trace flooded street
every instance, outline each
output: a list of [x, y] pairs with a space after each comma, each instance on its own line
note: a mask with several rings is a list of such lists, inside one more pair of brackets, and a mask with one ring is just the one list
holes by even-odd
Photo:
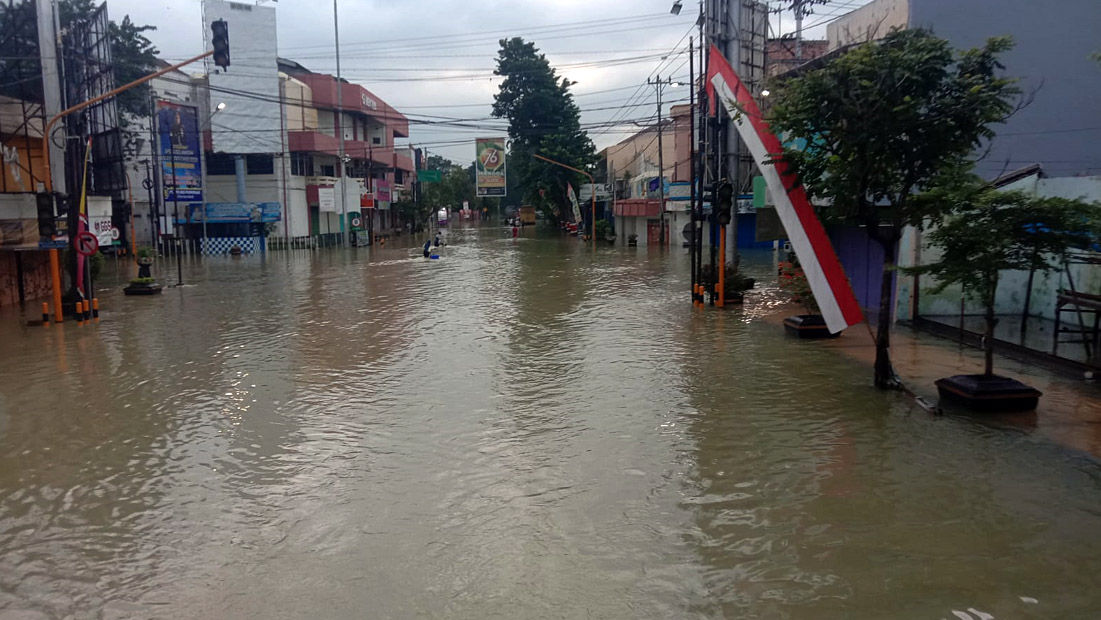
[[[957, 417], [932, 417], [899, 395], [875, 392], [867, 365], [814, 342], [787, 339], [778, 324], [750, 318], [744, 310], [698, 311], [688, 302], [687, 256], [588, 246], [564, 237], [506, 239], [499, 228], [453, 230], [441, 261], [425, 261], [412, 241], [373, 249], [270, 253], [267, 258], [216, 259], [184, 268], [185, 285], [153, 298], [123, 298], [117, 288], [131, 275], [108, 268], [99, 326], [22, 327], [8, 310], [0, 318], [0, 619], [223, 618], [571, 618], [952, 619], [1096, 618], [1101, 602], [1101, 471], [1093, 459], [1034, 436]], [[771, 254], [746, 259], [766, 279]], [[161, 281], [175, 283], [175, 269], [162, 264]]]

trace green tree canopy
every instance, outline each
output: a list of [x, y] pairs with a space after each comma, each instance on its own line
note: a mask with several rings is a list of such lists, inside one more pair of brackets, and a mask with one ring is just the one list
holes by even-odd
[[[155, 70], [158, 51], [144, 33], [156, 30], [154, 25], [135, 25], [126, 14], [120, 22], [112, 20], [109, 25], [109, 34], [111, 41], [112, 64], [116, 87], [140, 78]], [[151, 114], [150, 87], [147, 83], [119, 94], [116, 98], [121, 112], [137, 116], [147, 116]], [[63, 30], [91, 18], [99, 3], [91, 0], [61, 0], [58, 5], [59, 17]], [[119, 120], [125, 125], [125, 114]]]
[[577, 188], [584, 179], [581, 175], [534, 158], [536, 153], [585, 171], [591, 169], [595, 160], [595, 148], [580, 124], [580, 112], [569, 90], [572, 83], [559, 75], [532, 43], [519, 38], [501, 39], [495, 74], [505, 77], [495, 98], [492, 116], [509, 119], [509, 176], [514, 175], [526, 202], [536, 205], [551, 219], [557, 219], [558, 209], [565, 209], [569, 203], [566, 193], [567, 181]]
[[[770, 121], [774, 129], [795, 141], [779, 155], [812, 196], [829, 206], [825, 214], [862, 226], [884, 248], [885, 264], [882, 276], [875, 377], [877, 387], [887, 387], [895, 384], [888, 355], [892, 273], [903, 226], [920, 223], [931, 205], [912, 200], [922, 190], [934, 186], [945, 176], [969, 167], [968, 157], [995, 133], [990, 127], [1012, 113], [1017, 92], [1012, 80], [1000, 76], [998, 56], [1012, 47], [1009, 38], [991, 38], [983, 47], [955, 53], [946, 41], [924, 30], [895, 30], [879, 41], [861, 44], [823, 67], [787, 81], [776, 88]], [[938, 204], [935, 208], [951, 210], [951, 204]]]
[[961, 285], [966, 296], [980, 302], [985, 309], [986, 327], [985, 349], [987, 377], [993, 375], [993, 353], [996, 295], [1001, 272], [1015, 270], [1049, 271], [1061, 268], [1066, 252], [1071, 249], [1089, 249], [1101, 239], [1101, 204], [1055, 197], [1043, 198], [1020, 192], [1003, 192], [992, 188], [976, 177], [967, 176], [944, 187], [931, 189], [917, 201], [954, 204], [951, 215], [939, 214], [932, 222], [936, 226], [926, 237], [927, 244], [940, 249], [942, 255], [933, 263], [905, 269], [909, 273], [931, 275], [937, 279], [932, 291], [939, 292], [951, 285]]

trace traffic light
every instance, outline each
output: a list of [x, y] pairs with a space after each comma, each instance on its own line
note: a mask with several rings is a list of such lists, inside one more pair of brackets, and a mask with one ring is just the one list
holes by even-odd
[[225, 20], [220, 20], [213, 21], [211, 25], [212, 37], [213, 57], [215, 65], [224, 69], [230, 66], [230, 54], [228, 24]]
[[732, 215], [733, 199], [733, 187], [730, 182], [723, 180], [718, 183], [715, 188], [714, 209], [718, 223], [724, 226], [730, 223]]
[[54, 198], [52, 194], [43, 192], [36, 195], [36, 201], [39, 236], [51, 240], [57, 233], [56, 218], [54, 208]]

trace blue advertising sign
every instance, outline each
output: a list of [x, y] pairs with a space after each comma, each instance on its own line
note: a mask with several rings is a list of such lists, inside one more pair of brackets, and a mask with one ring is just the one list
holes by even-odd
[[157, 100], [158, 144], [162, 170], [162, 184], [165, 201], [197, 202], [203, 200], [201, 135], [199, 131], [197, 108], [165, 101]]
[[[281, 202], [266, 202], [262, 203], [205, 203], [205, 218], [208, 223], [262, 223], [277, 222], [281, 220]], [[189, 217], [188, 221], [192, 223], [201, 223], [204, 219], [204, 205], [198, 204], [190, 204], [187, 211]]]

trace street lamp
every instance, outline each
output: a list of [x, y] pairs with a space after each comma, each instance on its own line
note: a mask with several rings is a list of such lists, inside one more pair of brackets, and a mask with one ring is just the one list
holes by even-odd
[[[205, 190], [207, 186], [207, 170], [205, 162], [201, 169], [202, 178], [201, 183], [204, 190], [200, 206], [202, 221], [202, 253], [205, 257], [209, 244], [207, 214], [207, 208], [206, 208], [208, 197]], [[207, 129], [213, 131], [213, 119], [216, 114], [224, 110], [228, 105], [223, 101], [218, 103], [208, 116], [205, 124]], [[187, 221], [191, 222], [190, 216]], [[201, 147], [201, 151], [205, 150]], [[203, 157], [205, 158], [205, 151]]]
[[679, 16], [682, 9], [682, 4], [681, 0], [675, 0], [672, 6], [670, 13], [674, 15]]
[[766, 98], [770, 96], [770, 90], [764, 88], [761, 92], [761, 96]]

